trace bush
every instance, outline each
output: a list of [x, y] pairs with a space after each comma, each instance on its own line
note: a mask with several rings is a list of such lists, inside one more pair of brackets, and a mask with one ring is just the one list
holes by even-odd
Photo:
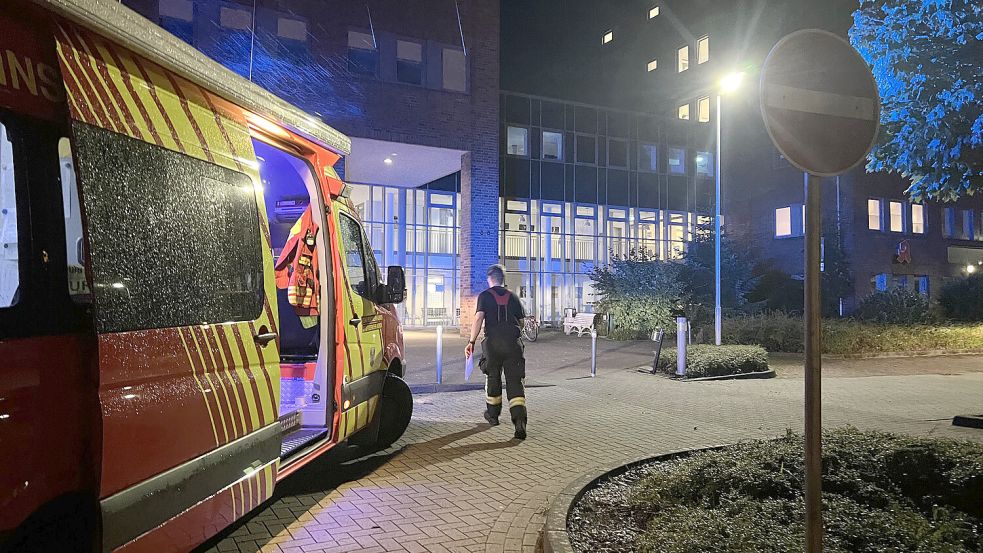
[[596, 306], [613, 317], [614, 328], [609, 336], [614, 339], [633, 339], [650, 335], [656, 328], [670, 328], [673, 323], [674, 311], [686, 302], [687, 297], [679, 277], [681, 269], [680, 264], [656, 260], [638, 252], [632, 252], [626, 259], [614, 259], [610, 266], [595, 269], [591, 276], [595, 289], [602, 297]]
[[[804, 473], [802, 436], [789, 435], [782, 439], [750, 442], [637, 467], [588, 491], [570, 516], [570, 536], [581, 551], [596, 550], [603, 542], [606, 551], [695, 551], [718, 552], [749, 551], [803, 551]], [[823, 433], [824, 544], [829, 551], [871, 551], [956, 552], [980, 551], [983, 546], [983, 477], [983, 445], [966, 441], [910, 437], [884, 433], [844, 429]]]
[[954, 281], [943, 286], [938, 300], [947, 318], [960, 321], [970, 321], [974, 322], [983, 321], [983, 274], [975, 274], [967, 278]]
[[[854, 355], [884, 353], [905, 353], [944, 350], [970, 350], [983, 349], [983, 325], [891, 325], [849, 320], [829, 319], [823, 321], [823, 349], [826, 354]], [[759, 345], [769, 352], [803, 353], [803, 321], [801, 317], [780, 312], [770, 312], [757, 315], [728, 318], [723, 321], [723, 342], [729, 344]], [[703, 331], [712, 335], [712, 327]]]
[[929, 303], [926, 297], [918, 292], [902, 288], [896, 288], [889, 291], [874, 292], [862, 300], [854, 315], [860, 321], [904, 325], [922, 324], [929, 321]]
[[[687, 377], [692, 378], [733, 375], [746, 373], [768, 371], [767, 352], [762, 348], [757, 346], [737, 345], [727, 345], [721, 346], [697, 344], [687, 348]], [[657, 370], [669, 374], [675, 374], [677, 359], [677, 348], [667, 348], [663, 347], [657, 365]]]

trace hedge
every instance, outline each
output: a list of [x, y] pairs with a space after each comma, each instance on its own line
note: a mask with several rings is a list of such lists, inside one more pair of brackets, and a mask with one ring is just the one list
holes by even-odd
[[[828, 319], [823, 321], [823, 339], [824, 353], [846, 355], [869, 354], [891, 352], [907, 353], [940, 350], [970, 350], [983, 349], [983, 324], [890, 325], [849, 320]], [[803, 342], [803, 318], [779, 312], [724, 319], [722, 341], [731, 344], [760, 345], [770, 352], [800, 353], [804, 351]], [[713, 335], [711, 329], [704, 334]]]
[[[577, 551], [634, 551], [645, 552], [690, 551], [729, 553], [739, 551], [804, 551], [804, 472], [802, 436], [789, 435], [782, 439], [750, 442], [637, 467], [588, 491], [571, 513], [569, 529]], [[983, 444], [966, 441], [915, 437], [850, 429], [824, 432], [823, 455], [824, 544], [827, 551], [968, 552], [983, 550]]]
[[[767, 351], [759, 346], [747, 345], [727, 345], [721, 346], [697, 344], [687, 348], [687, 362], [686, 377], [693, 378], [719, 376], [726, 376], [746, 373], [768, 371]], [[657, 369], [665, 374], [675, 374], [677, 362], [677, 349], [664, 347], [661, 351]]]

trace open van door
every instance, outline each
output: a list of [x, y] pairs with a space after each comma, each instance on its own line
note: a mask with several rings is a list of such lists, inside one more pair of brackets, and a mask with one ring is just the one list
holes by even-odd
[[[257, 198], [255, 156], [242, 112], [194, 83], [118, 45], [68, 22], [60, 22], [56, 30], [57, 50], [72, 120], [72, 145], [85, 221], [86, 263], [94, 305], [94, 322], [98, 336], [98, 391], [101, 414], [101, 471], [100, 494], [104, 550], [115, 549], [191, 508], [201, 513], [197, 520], [233, 520], [271, 497], [280, 453], [278, 344], [273, 267], [264, 205]], [[186, 526], [167, 538], [171, 547], [194, 546], [210, 531]]]

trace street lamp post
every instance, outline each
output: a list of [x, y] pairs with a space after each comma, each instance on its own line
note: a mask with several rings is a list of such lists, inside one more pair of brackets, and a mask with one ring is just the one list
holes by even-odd
[[743, 72], [735, 72], [726, 76], [720, 81], [716, 98], [716, 137], [715, 170], [715, 269], [715, 307], [714, 318], [715, 344], [719, 347], [722, 343], [722, 317], [721, 294], [721, 163], [721, 109], [722, 103], [721, 99], [723, 95], [736, 91], [740, 86], [744, 76]]

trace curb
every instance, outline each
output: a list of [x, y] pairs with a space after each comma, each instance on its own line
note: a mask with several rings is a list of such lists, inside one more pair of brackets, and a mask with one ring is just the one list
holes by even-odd
[[956, 426], [980, 429], [983, 429], [983, 415], [958, 415], [953, 418], [952, 424]]
[[823, 354], [823, 359], [847, 359], [910, 358], [962, 356], [975, 355], [983, 354], [983, 349], [959, 349], [957, 350], [927, 350], [907, 352], [890, 352], [847, 354]]
[[592, 468], [574, 480], [552, 499], [541, 535], [544, 553], [578, 553], [571, 544], [567, 530], [567, 524], [570, 511], [586, 492], [595, 487], [598, 482], [609, 477], [617, 476], [637, 466], [652, 462], [666, 461], [685, 454], [724, 448], [725, 444], [692, 449], [678, 450], [659, 455], [639, 457], [627, 462], [610, 463]]
[[[675, 378], [671, 375], [659, 372], [653, 376], [660, 376], [667, 379], [679, 382], [697, 382], [704, 381], [727, 380], [760, 379], [768, 379], [777, 376], [773, 368], [766, 371], [761, 371], [728, 375], [712, 376], [692, 378]], [[641, 366], [636, 369], [639, 373], [651, 374], [651, 367], [647, 366]]]

